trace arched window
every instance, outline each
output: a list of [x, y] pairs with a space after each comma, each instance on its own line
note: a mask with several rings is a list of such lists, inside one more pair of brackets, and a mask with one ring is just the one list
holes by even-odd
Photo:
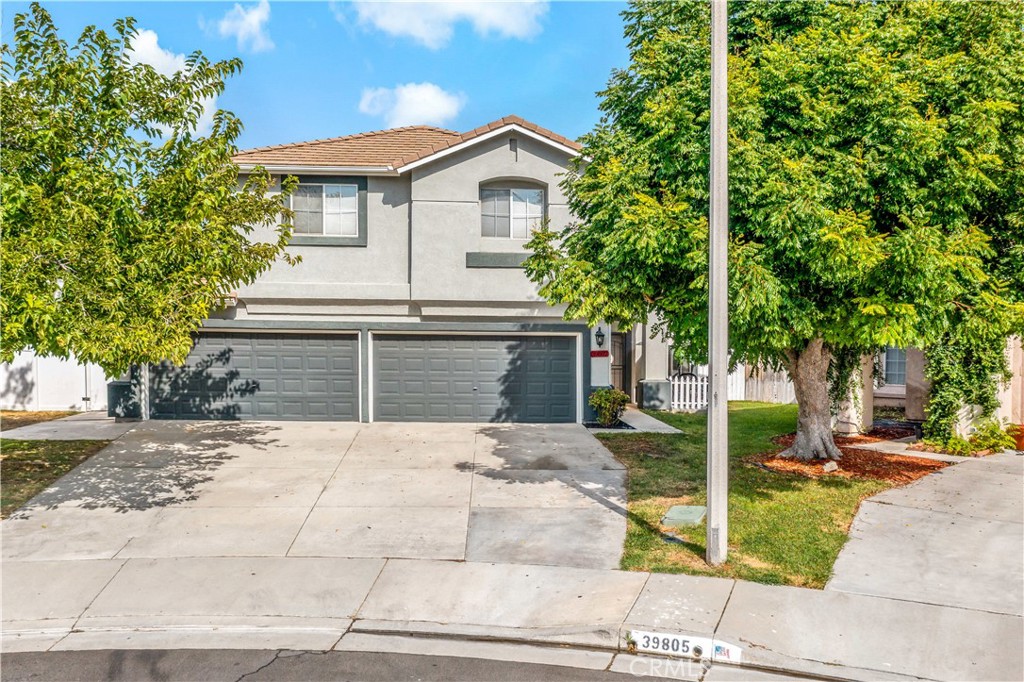
[[541, 185], [522, 181], [489, 181], [480, 187], [481, 225], [481, 237], [527, 240], [530, 236], [531, 232], [539, 228], [545, 214], [545, 190]]

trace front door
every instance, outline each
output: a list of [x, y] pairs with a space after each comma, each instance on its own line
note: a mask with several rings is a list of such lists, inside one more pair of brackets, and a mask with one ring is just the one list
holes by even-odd
[[627, 356], [627, 334], [623, 332], [613, 332], [611, 335], [611, 380], [614, 387], [629, 394], [628, 386], [629, 382]]

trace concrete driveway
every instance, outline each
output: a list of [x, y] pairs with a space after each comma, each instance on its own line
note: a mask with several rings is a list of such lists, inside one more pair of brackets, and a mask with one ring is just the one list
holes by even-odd
[[329, 557], [458, 560], [609, 569], [618, 567], [626, 525], [623, 467], [581, 425], [361, 424], [315, 422], [150, 422], [140, 425], [40, 495], [3, 524], [4, 562], [98, 559], [218, 557]]

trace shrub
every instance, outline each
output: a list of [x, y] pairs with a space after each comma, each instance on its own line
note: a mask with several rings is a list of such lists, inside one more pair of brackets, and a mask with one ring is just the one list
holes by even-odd
[[996, 419], [990, 419], [980, 424], [974, 434], [972, 434], [969, 440], [975, 451], [987, 450], [997, 452], [1007, 449], [1013, 449], [1016, 445], [1014, 436]]
[[598, 422], [603, 426], [608, 427], [612, 426], [618, 422], [626, 406], [629, 402], [629, 397], [625, 392], [611, 387], [596, 389], [589, 398], [589, 405], [596, 411]]
[[925, 444], [952, 455], [963, 456], [971, 456], [984, 451], [997, 452], [1007, 449], [1013, 449], [1016, 445], [1014, 431], [1015, 427], [1004, 428], [998, 419], [987, 419], [979, 424], [974, 433], [968, 439], [958, 436], [953, 436], [944, 442], [936, 439], [925, 439]]

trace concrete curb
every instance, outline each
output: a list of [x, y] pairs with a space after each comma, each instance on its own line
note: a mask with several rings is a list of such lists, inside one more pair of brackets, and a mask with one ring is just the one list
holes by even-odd
[[[1021, 617], [868, 596], [763, 585], [721, 579], [534, 566], [405, 560], [389, 561], [361, 601], [354, 603], [335, 617], [269, 616], [243, 612], [245, 600], [235, 602], [235, 614], [171, 614], [174, 604], [144, 604], [132, 614], [97, 596], [77, 619], [61, 615], [3, 623], [3, 652], [114, 649], [248, 649], [331, 650], [355, 641], [431, 641], [450, 654], [466, 641], [564, 652], [604, 654], [610, 666], [618, 656], [632, 656], [626, 634], [632, 630], [701, 637], [740, 646], [743, 650], [742, 668], [822, 679], [871, 680], [945, 679], [1020, 680], [1024, 664], [1013, 659], [1024, 633]], [[135, 571], [132, 595], [161, 588], [144, 580], [146, 572]], [[345, 580], [344, 575], [324, 576], [332, 584]], [[711, 660], [711, 666], [734, 668], [728, 662]], [[410, 583], [411, 574], [421, 574], [426, 582]], [[670, 660], [643, 653], [641, 660]], [[324, 588], [316, 584], [304, 587], [314, 593]], [[700, 660], [672, 659], [701, 665]]]

